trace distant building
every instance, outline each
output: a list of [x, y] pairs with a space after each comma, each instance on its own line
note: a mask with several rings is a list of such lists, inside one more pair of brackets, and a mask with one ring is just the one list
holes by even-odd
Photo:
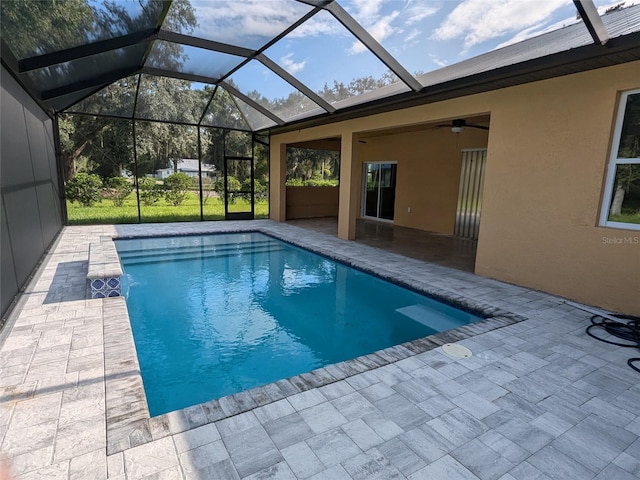
[[[179, 159], [177, 162], [177, 172], [181, 172], [186, 174], [193, 178], [197, 178], [199, 175], [199, 159]], [[206, 164], [202, 163], [201, 169], [203, 178], [214, 178], [216, 169], [214, 165]], [[162, 180], [175, 172], [174, 168], [173, 167], [156, 170], [155, 178]]]

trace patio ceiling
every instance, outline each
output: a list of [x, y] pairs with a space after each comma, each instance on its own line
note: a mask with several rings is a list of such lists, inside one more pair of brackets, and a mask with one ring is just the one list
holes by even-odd
[[69, 112], [258, 131], [289, 128], [448, 98], [640, 58], [640, 5], [606, 10], [606, 1], [544, 0], [513, 2], [466, 0], [441, 3], [429, 0], [268, 0], [264, 1], [202, 0], [65, 0], [47, 1], [1, 2], [2, 63], [50, 114]]

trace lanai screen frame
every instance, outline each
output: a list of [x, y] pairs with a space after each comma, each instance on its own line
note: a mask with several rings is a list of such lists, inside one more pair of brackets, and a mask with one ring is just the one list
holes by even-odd
[[[486, 87], [493, 75], [493, 71], [438, 83], [432, 84], [410, 73], [335, 0], [291, 0], [309, 7], [308, 12], [257, 50], [166, 30], [162, 27], [174, 0], [162, 0], [163, 8], [154, 27], [27, 58], [16, 58], [3, 37], [1, 41], [2, 63], [50, 117], [55, 118], [61, 113], [84, 114], [122, 119], [123, 117], [74, 111], [74, 106], [116, 81], [132, 75], [153, 75], [215, 85], [208, 106], [220, 87], [228, 92], [243, 116], [250, 132], [267, 134], [307, 126], [316, 122], [327, 123], [350, 117], [367, 115], [371, 113], [463, 95], [501, 86]], [[380, 95], [365, 95], [335, 104], [329, 103], [267, 56], [265, 52], [273, 45], [320, 12], [327, 12], [397, 77], [398, 81]], [[234, 73], [251, 62], [259, 62], [319, 107], [306, 115], [282, 118], [236, 88], [229, 80]], [[135, 66], [112, 70], [102, 75], [42, 91], [28, 75], [29, 72], [89, 57], [102, 53], [137, 46], [146, 46], [144, 54]], [[146, 65], [154, 42], [168, 42], [236, 56], [244, 59], [232, 69], [219, 76], [213, 77], [154, 67]], [[635, 31], [619, 42], [617, 37], [612, 40], [592, 0], [572, 0], [593, 42], [590, 46], [581, 47], [585, 53], [575, 58], [586, 63], [582, 69], [597, 68], [596, 64], [586, 65], [591, 55], [599, 61], [607, 55], [612, 58], [620, 50], [627, 52], [638, 38], [640, 32]], [[558, 61], [568, 61], [574, 51], [568, 50], [529, 60], [520, 74], [524, 76], [546, 68], [562, 68]], [[237, 102], [243, 103], [273, 123], [254, 129]], [[173, 121], [168, 123], [193, 126], [197, 128], [227, 128], [220, 126], [202, 125], [208, 107], [205, 107], [198, 123]], [[159, 121], [154, 119], [137, 118], [135, 106], [131, 118], [133, 128], [136, 120]], [[624, 59], [611, 60], [612, 64], [631, 60], [630, 56]], [[504, 74], [497, 71], [496, 78], [504, 78]], [[604, 44], [609, 48], [607, 52], [601, 51]], [[548, 76], [561, 74], [553, 71]], [[404, 86], [400, 92], [396, 85]], [[548, 59], [555, 54], [558, 58]]]
[[[394, 56], [390, 53], [335, 0], [292, 0], [291, 3], [306, 5], [311, 9], [287, 28], [256, 50], [162, 29], [174, 0], [161, 0], [163, 6], [154, 28], [147, 28], [111, 38], [25, 58], [16, 58], [3, 37], [2, 42], [2, 60], [45, 110], [53, 115], [68, 110], [76, 104], [117, 80], [136, 74], [144, 74], [161, 76], [220, 86], [272, 121], [274, 125], [254, 130], [265, 130], [271, 127], [277, 128], [303, 119], [298, 116], [282, 118], [230, 84], [228, 80], [234, 73], [253, 61], [257, 61], [318, 106], [316, 110], [305, 116], [325, 116], [357, 105], [371, 103], [365, 98], [342, 102], [337, 106], [328, 102], [266, 55], [268, 49], [285, 38], [290, 33], [321, 12], [327, 12], [357, 41], [361, 42], [370, 53], [398, 79], [395, 85], [403, 85], [402, 93], [417, 94], [429, 93], [432, 89], [406, 70]], [[112, 70], [104, 74], [46, 90], [39, 90], [27, 73], [104, 53], [132, 47], [138, 45], [146, 46], [144, 53], [135, 66]], [[219, 76], [213, 77], [149, 66], [147, 62], [154, 42], [167, 42], [235, 56], [244, 59], [237, 65]], [[605, 45], [610, 37], [592, 0], [572, 0], [579, 13], [595, 45]], [[398, 88], [390, 88], [376, 99], [389, 99], [398, 95]]]

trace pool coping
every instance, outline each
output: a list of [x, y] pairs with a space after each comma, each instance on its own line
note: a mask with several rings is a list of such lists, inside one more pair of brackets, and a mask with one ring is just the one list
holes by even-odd
[[[330, 242], [311, 246], [293, 235], [288, 235], [282, 231], [253, 225], [243, 228], [239, 227], [209, 232], [179, 233], [173, 236], [258, 232], [321, 255], [469, 312], [476, 313], [486, 318], [477, 322], [394, 346], [366, 355], [323, 367], [272, 383], [150, 418], [127, 307], [123, 296], [104, 299], [103, 314], [107, 454], [110, 455], [178, 433], [234, 416], [297, 394], [349, 378], [437, 348], [447, 343], [452, 343], [523, 321], [528, 318], [484, 303], [473, 301], [453, 292], [431, 287], [409, 276], [405, 276], [388, 268], [340, 253], [331, 248]], [[110, 239], [145, 238], [168, 236], [165, 232], [157, 235], [141, 234], [120, 235], [116, 233]], [[326, 236], [335, 241], [342, 241], [334, 237]], [[366, 247], [374, 252], [379, 249]], [[415, 260], [419, 265], [426, 262]]]

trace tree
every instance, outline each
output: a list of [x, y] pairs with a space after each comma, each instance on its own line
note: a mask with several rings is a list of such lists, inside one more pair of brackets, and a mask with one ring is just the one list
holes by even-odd
[[[95, 11], [86, 0], [68, 0], [64, 2], [46, 1], [6, 1], [0, 2], [3, 32], [2, 38], [7, 41], [13, 53], [20, 59], [50, 52], [86, 43], [97, 33], [96, 18]], [[30, 29], [30, 35], [24, 35], [24, 28]]]
[[331, 150], [308, 149], [302, 148], [289, 147], [287, 150], [287, 182], [291, 182], [299, 179], [302, 185], [311, 180], [329, 180], [335, 182], [339, 179], [339, 152]]
[[145, 206], [150, 206], [158, 202], [164, 193], [164, 189], [162, 185], [157, 184], [156, 180], [151, 178], [143, 177], [138, 179], [139, 194], [142, 201]]
[[114, 206], [119, 207], [123, 206], [126, 197], [132, 192], [133, 188], [132, 184], [126, 179], [122, 177], [112, 177], [107, 180], [106, 187], [103, 192], [103, 196], [113, 201]]
[[[614, 188], [614, 192], [610, 210], [610, 216], [618, 216], [622, 214], [623, 207], [625, 202], [625, 198], [631, 191], [636, 190], [640, 193], [640, 165], [634, 164], [619, 164], [617, 167]], [[636, 205], [636, 210], [640, 213], [640, 205]]]
[[[138, 0], [136, 8], [128, 8], [117, 2], [91, 2], [87, 0], [43, 1], [18, 2], [10, 1], [1, 3], [3, 19], [3, 38], [8, 40], [12, 49], [20, 58], [76, 46], [122, 35], [148, 28], [155, 28], [165, 6], [164, 2], [153, 0]], [[65, 164], [64, 174], [67, 181], [76, 173], [76, 165], [80, 158], [87, 158], [91, 169], [106, 178], [119, 173], [125, 165], [130, 165], [133, 157], [131, 143], [118, 145], [119, 155], [113, 155], [114, 140], [130, 137], [131, 123], [127, 121], [115, 121], [97, 117], [61, 116], [59, 122], [62, 151]], [[119, 80], [82, 101], [78, 106], [78, 110], [90, 113], [130, 116], [133, 110], [133, 100], [138, 87], [137, 83], [138, 75]], [[197, 23], [192, 5], [189, 0], [172, 0], [172, 15], [166, 18], [164, 25], [169, 30], [188, 34], [192, 32]], [[201, 108], [192, 108], [190, 96], [202, 97], [202, 92], [189, 89], [190, 82], [175, 81], [173, 89], [164, 89], [156, 100], [162, 107], [175, 102], [177, 109], [200, 110], [197, 114], [201, 114]], [[179, 68], [183, 62], [183, 47], [176, 43], [159, 41], [154, 50], [154, 61], [157, 67], [173, 69]], [[93, 57], [87, 57], [79, 67], [74, 63], [65, 66], [65, 75], [72, 79], [75, 75], [74, 68], [82, 68], [84, 72], [78, 72], [85, 76], [87, 71], [104, 69], [98, 62], [112, 62], [115, 66], [121, 62], [120, 52], [116, 50]], [[105, 146], [112, 150], [109, 155], [100, 155], [97, 151]], [[22, 35], [24, 28], [30, 28], [40, 35]], [[47, 74], [36, 70], [33, 75]], [[95, 68], [87, 63], [96, 62]], [[164, 136], [155, 138], [167, 138], [172, 132]]]
[[69, 180], [76, 174], [78, 161], [83, 155], [86, 148], [104, 131], [109, 128], [105, 118], [99, 117], [74, 117], [66, 115], [59, 115], [59, 122], [60, 145], [64, 160], [64, 173], [65, 181]]
[[164, 180], [165, 196], [165, 200], [169, 203], [175, 206], [181, 205], [189, 191], [189, 188], [192, 184], [192, 179], [186, 174], [181, 172], [179, 173], [174, 173], [170, 175]]
[[[627, 97], [619, 145], [617, 155], [618, 158], [630, 158], [628, 159], [640, 158], [640, 94], [635, 94]], [[617, 166], [614, 188], [614, 193], [610, 209], [610, 216], [622, 215], [625, 202], [625, 197], [632, 192], [638, 192], [631, 196], [637, 199], [640, 193], [640, 165], [619, 163]], [[640, 212], [640, 205], [635, 206]]]
[[99, 176], [94, 174], [80, 173], [67, 182], [65, 188], [66, 196], [69, 201], [76, 202], [85, 207], [90, 207], [101, 199], [102, 182]]
[[[228, 202], [230, 204], [234, 204], [239, 194], [233, 192], [239, 192], [242, 186], [239, 180], [234, 177], [229, 175], [227, 178]], [[224, 178], [220, 177], [216, 182], [214, 186], [215, 191], [221, 199], [225, 198]]]
[[215, 188], [215, 184], [213, 179], [209, 177], [203, 177], [201, 181], [202, 183], [202, 204], [205, 205], [209, 202], [207, 201], [216, 194]]

